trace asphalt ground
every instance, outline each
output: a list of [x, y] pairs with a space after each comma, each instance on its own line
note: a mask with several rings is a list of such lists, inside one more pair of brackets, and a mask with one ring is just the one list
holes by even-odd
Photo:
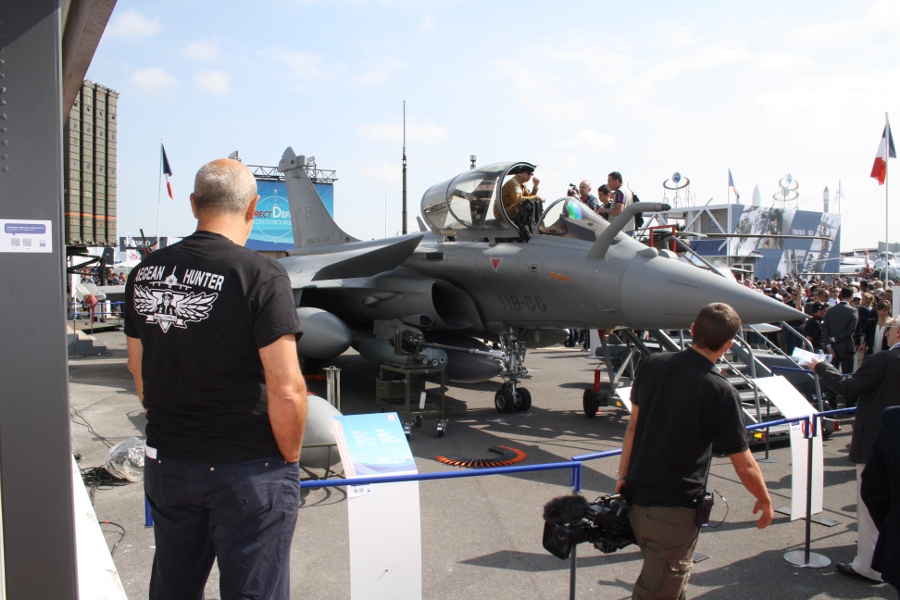
[[[546, 553], [541, 544], [543, 505], [550, 499], [569, 492], [569, 471], [544, 471], [527, 473], [420, 482], [423, 599], [558, 599], [569, 595], [569, 563]], [[687, 595], [692, 598], [854, 599], [899, 597], [889, 585], [871, 585], [836, 573], [834, 563], [852, 561], [856, 542], [854, 467], [846, 458], [852, 429], [849, 421], [825, 443], [824, 516], [839, 523], [831, 528], [812, 523], [810, 550], [832, 560], [828, 568], [798, 568], [782, 558], [787, 551], [804, 550], [806, 523], [779, 514], [767, 530], [756, 530], [752, 497], [742, 488], [726, 456], [713, 458], [709, 486], [727, 499], [728, 509], [718, 497], [711, 521], [722, 525], [703, 531], [696, 550], [709, 558], [695, 564]], [[437, 437], [434, 418], [413, 429], [410, 444], [420, 473], [460, 470], [434, 460], [438, 455], [488, 459], [491, 446], [507, 445], [527, 453], [524, 465], [565, 461], [576, 455], [620, 448], [628, 416], [620, 410], [607, 409], [591, 420], [581, 412], [581, 392], [592, 382], [595, 363], [581, 350], [556, 347], [529, 352], [527, 359], [533, 406], [527, 413], [497, 414], [492, 401], [500, 381], [464, 386], [450, 385], [447, 395], [448, 426], [444, 437]], [[84, 471], [104, 464], [109, 445], [143, 434], [145, 419], [126, 365], [125, 338], [121, 331], [99, 333], [96, 337], [109, 348], [110, 355], [69, 359], [72, 446]], [[292, 550], [292, 599], [350, 599], [348, 521], [344, 488], [305, 489]], [[142, 484], [90, 486], [94, 507], [101, 524], [128, 598], [146, 598], [154, 547], [152, 528], [145, 528]], [[607, 555], [586, 544], [578, 546], [576, 598], [628, 599], [642, 562], [636, 545]], [[378, 412], [374, 394], [377, 366], [349, 352], [334, 363], [341, 369], [342, 409], [346, 415]], [[771, 462], [760, 463], [776, 507], [790, 506], [791, 480], [790, 447], [781, 442], [770, 449]], [[617, 457], [585, 462], [583, 480], [584, 495], [590, 499], [613, 490]], [[215, 566], [207, 587], [207, 599], [219, 598]], [[325, 382], [310, 381], [309, 390], [325, 395]], [[409, 515], [385, 514], [384, 519], [400, 521]], [[758, 460], [766, 457], [762, 448], [754, 452]]]

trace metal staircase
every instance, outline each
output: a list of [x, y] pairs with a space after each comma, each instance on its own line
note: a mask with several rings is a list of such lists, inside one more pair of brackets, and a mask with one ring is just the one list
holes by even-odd
[[[594, 372], [594, 385], [583, 393], [583, 407], [586, 417], [594, 417], [601, 407], [630, 410], [630, 404], [623, 401], [617, 390], [631, 385], [636, 370], [643, 359], [655, 352], [678, 352], [689, 346], [691, 341], [690, 332], [686, 330], [664, 331], [657, 330], [638, 332], [627, 330], [618, 330], [602, 336], [600, 347], [594, 349], [594, 357], [601, 361]], [[749, 325], [736, 337], [731, 349], [717, 364], [723, 376], [737, 390], [746, 425], [782, 419], [782, 413], [755, 384], [754, 379], [772, 376], [777, 367], [798, 368], [798, 364], [753, 327]], [[781, 372], [819, 411], [824, 410], [815, 375], [799, 372]], [[751, 444], [765, 443], [768, 439], [789, 435], [789, 425], [778, 425], [766, 430], [757, 430], [752, 433]], [[762, 348], [753, 347], [747, 340], [747, 334], [753, 334], [766, 346]], [[834, 430], [833, 423], [825, 420], [825, 435]], [[604, 370], [608, 381], [601, 381]]]

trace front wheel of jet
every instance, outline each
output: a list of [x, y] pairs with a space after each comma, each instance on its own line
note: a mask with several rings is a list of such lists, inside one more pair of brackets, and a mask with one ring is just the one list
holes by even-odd
[[530, 392], [525, 388], [520, 388], [516, 389], [515, 401], [515, 410], [522, 412], [528, 411], [532, 404], [532, 398]]
[[597, 393], [592, 390], [594, 389], [588, 389], [584, 391], [583, 398], [583, 409], [586, 417], [593, 418], [597, 414], [600, 404]]
[[495, 395], [495, 407], [498, 412], [503, 413], [511, 413], [515, 408], [513, 393], [509, 387], [503, 386], [497, 392]]

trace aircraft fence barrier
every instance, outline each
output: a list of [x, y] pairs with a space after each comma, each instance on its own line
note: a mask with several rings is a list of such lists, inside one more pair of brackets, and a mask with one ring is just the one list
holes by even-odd
[[[352, 479], [322, 479], [301, 481], [301, 489], [308, 489], [351, 486], [363, 486], [372, 484], [453, 479], [566, 469], [570, 470], [570, 486], [575, 494], [581, 492], [583, 462], [620, 455], [622, 449], [611, 450], [572, 456], [570, 461], [562, 462], [487, 468], [475, 470], [409, 474], [403, 475], [361, 477]], [[805, 416], [775, 420], [746, 426], [747, 431], [751, 431], [806, 421], [807, 426], [804, 436], [808, 439], [807, 466], [806, 524], [804, 550], [785, 553], [784, 559], [796, 566], [819, 568], [828, 566], [831, 562], [828, 558], [810, 551], [811, 541], [812, 472], [813, 440], [820, 434], [819, 419], [854, 413], [856, 406], [840, 409], [818, 412]], [[570, 556], [569, 598], [575, 599], [577, 546], [573, 546]], [[148, 502], [145, 497], [145, 527], [153, 527], [153, 521]]]

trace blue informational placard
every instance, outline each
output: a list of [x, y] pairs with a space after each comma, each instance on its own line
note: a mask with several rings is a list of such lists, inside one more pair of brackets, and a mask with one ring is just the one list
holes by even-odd
[[375, 413], [371, 414], [334, 417], [336, 424], [336, 440], [347, 478], [377, 475], [416, 473], [417, 468], [404, 431], [397, 413]]
[[[285, 183], [280, 181], [257, 180], [257, 186], [260, 197], [258, 202], [252, 230], [246, 246], [253, 250], [284, 251], [294, 248], [291, 218]], [[314, 186], [329, 212], [333, 217], [333, 185], [327, 184], [315, 183]]]

